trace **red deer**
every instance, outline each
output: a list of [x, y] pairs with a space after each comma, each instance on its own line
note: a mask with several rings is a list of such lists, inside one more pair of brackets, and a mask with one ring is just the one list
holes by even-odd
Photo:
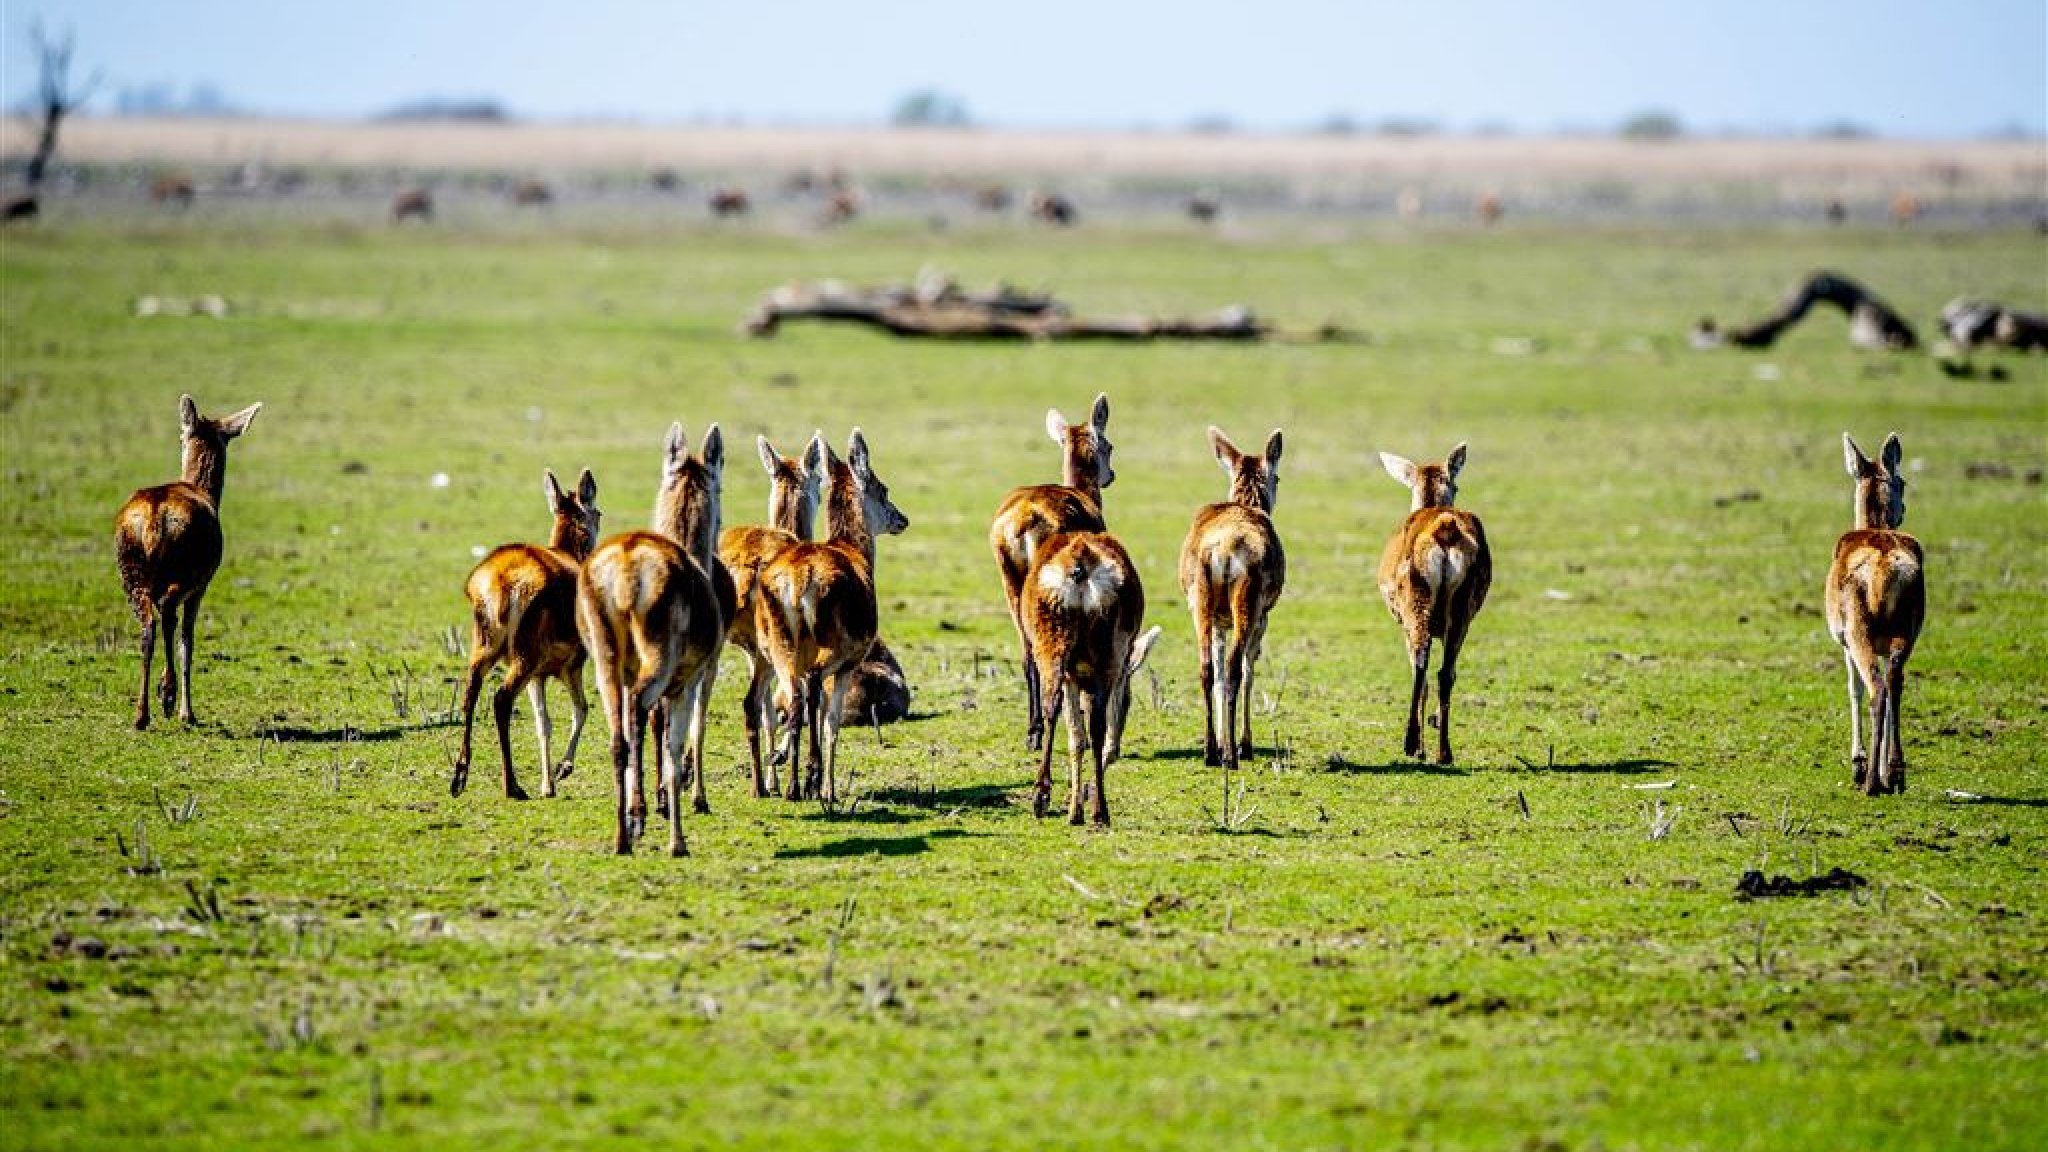
[[[529, 797], [517, 781], [511, 750], [510, 721], [519, 690], [527, 689], [539, 743], [543, 796], [555, 797], [558, 781], [570, 775], [587, 716], [582, 674], [587, 655], [574, 618], [579, 567], [596, 544], [601, 520], [595, 480], [589, 470], [582, 471], [575, 494], [564, 491], [552, 470], [545, 472], [545, 491], [554, 523], [547, 546], [509, 543], [494, 550], [471, 571], [464, 586], [471, 607], [473, 630], [462, 704], [463, 736], [450, 781], [450, 795], [459, 796], [466, 786], [472, 758], [472, 730], [476, 703], [485, 675], [500, 662], [508, 667], [492, 703], [499, 745], [505, 796], [518, 801]], [[573, 720], [567, 748], [559, 766], [552, 760], [552, 726], [546, 704], [546, 683], [551, 678], [560, 678], [569, 693]]]
[[1209, 193], [1202, 193], [1191, 197], [1186, 204], [1186, 210], [1189, 217], [1199, 223], [1209, 223], [1215, 221], [1220, 214], [1221, 206], [1219, 197]]
[[727, 186], [713, 190], [709, 199], [709, 207], [714, 217], [721, 218], [746, 216], [750, 208], [750, 201], [746, 191], [735, 187]]
[[765, 436], [757, 437], [757, 449], [771, 482], [767, 526], [743, 525], [723, 530], [717, 554], [735, 584], [736, 608], [727, 630], [727, 642], [744, 653], [752, 673], [742, 705], [752, 768], [752, 794], [758, 798], [772, 794], [778, 786], [764, 769], [760, 738], [768, 708], [767, 688], [772, 668], [757, 638], [754, 607], [760, 570], [786, 547], [811, 539], [819, 490], [827, 471], [828, 449], [820, 432], [814, 436], [801, 460], [780, 456]]
[[[878, 629], [878, 613], [873, 573], [876, 535], [904, 532], [910, 520], [891, 502], [886, 484], [874, 473], [863, 433], [857, 428], [852, 431], [844, 463], [827, 449], [825, 503], [826, 543], [798, 542], [778, 553], [759, 573], [755, 606], [757, 635], [775, 671], [774, 699], [780, 743], [774, 759], [792, 764], [787, 797], [794, 800], [821, 793], [828, 802], [836, 802], [836, 755], [849, 673], [867, 656]], [[802, 774], [793, 763], [806, 723], [811, 729], [810, 757]]]
[[[1897, 530], [1904, 518], [1904, 478], [1900, 475], [1902, 448], [1895, 432], [1885, 440], [1878, 463], [1868, 459], [1846, 433], [1843, 438], [1846, 469], [1855, 482], [1854, 528], [1839, 538], [1824, 589], [1827, 628], [1843, 650], [1847, 671], [1852, 733], [1851, 757], [1857, 786], [1870, 796], [1904, 791], [1906, 767], [1898, 723], [1907, 666], [1925, 618], [1925, 590], [1922, 546], [1913, 536]], [[1870, 755], [1865, 759], [1861, 727], [1866, 692], [1871, 738]]]
[[434, 213], [434, 203], [431, 193], [423, 188], [412, 188], [400, 192], [394, 199], [391, 211], [393, 224], [401, 223], [410, 218], [416, 218], [422, 221], [431, 221]]
[[681, 186], [681, 178], [674, 168], [661, 167], [653, 170], [650, 174], [650, 185], [657, 191], [666, 193], [677, 191]]
[[1393, 454], [1380, 453], [1384, 468], [1412, 492], [1411, 513], [1389, 540], [1378, 568], [1378, 584], [1386, 605], [1402, 627], [1414, 671], [1404, 748], [1405, 754], [1419, 758], [1423, 755], [1421, 730], [1427, 695], [1426, 679], [1432, 639], [1444, 640], [1444, 657], [1438, 677], [1438, 764], [1452, 764], [1451, 703], [1457, 660], [1472, 620], [1483, 606], [1492, 577], [1490, 553], [1479, 518], [1455, 506], [1456, 479], [1466, 460], [1466, 445], [1457, 444], [1443, 464], [1419, 465]]
[[1031, 194], [1027, 210], [1031, 217], [1057, 227], [1068, 227], [1076, 223], [1078, 215], [1073, 203], [1062, 194], [1040, 191], [1036, 191]]
[[680, 423], [669, 429], [654, 531], [626, 532], [601, 542], [581, 567], [577, 595], [577, 622], [591, 660], [609, 729], [615, 796], [615, 852], [629, 855], [645, 824], [644, 753], [646, 728], [665, 707], [670, 715], [657, 741], [663, 804], [671, 820], [670, 854], [687, 855], [682, 828], [682, 772], [693, 769], [696, 806], [704, 810], [702, 755], [704, 709], [726, 625], [713, 575], [723, 460], [722, 438], [716, 425], [707, 430], [699, 456], [691, 456]]
[[1483, 225], [1491, 226], [1499, 222], [1505, 211], [1504, 201], [1499, 194], [1490, 192], [1481, 196], [1477, 202], [1475, 211], [1478, 218]]
[[162, 175], [152, 182], [150, 196], [153, 202], [189, 209], [196, 197], [196, 188], [190, 176], [180, 173]]
[[1022, 619], [1022, 598], [1027, 574], [1045, 540], [1061, 532], [1106, 531], [1102, 508], [1102, 490], [1113, 483], [1112, 446], [1105, 433], [1110, 408], [1105, 394], [1097, 395], [1087, 424], [1071, 426], [1055, 408], [1046, 413], [1047, 434], [1063, 451], [1063, 484], [1023, 487], [1011, 491], [997, 508], [987, 537], [1001, 576], [1008, 609], [1019, 638], [1026, 691], [1028, 749], [1038, 751], [1044, 736], [1041, 686], [1031, 652], [1031, 639]]
[[1285, 555], [1270, 516], [1277, 497], [1283, 435], [1275, 429], [1260, 456], [1245, 456], [1213, 425], [1207, 432], [1215, 457], [1229, 477], [1229, 501], [1199, 508], [1180, 555], [1179, 580], [1192, 614], [1205, 704], [1204, 758], [1207, 765], [1236, 769], [1240, 759], [1255, 754], [1251, 726], [1254, 668], [1260, 654], [1269, 613], [1282, 594], [1286, 570]]
[[0, 222], [35, 219], [40, 213], [39, 200], [35, 194], [31, 193], [6, 200], [4, 212], [0, 212]]
[[[1054, 737], [1062, 703], [1067, 704], [1071, 766], [1067, 820], [1082, 825], [1085, 796], [1093, 824], [1104, 827], [1111, 823], [1104, 784], [1106, 767], [1117, 759], [1127, 710], [1129, 677], [1142, 664], [1160, 632], [1156, 627], [1141, 636], [1145, 597], [1135, 566], [1121, 544], [1107, 532], [1082, 531], [1057, 535], [1044, 542], [1029, 573], [1022, 618], [1037, 676], [1044, 688], [1041, 722], [1046, 730], [1034, 792], [1033, 814], [1043, 818], [1049, 806]], [[1084, 784], [1084, 751], [1092, 751], [1093, 787]]]
[[1918, 219], [1923, 211], [1923, 205], [1917, 196], [1910, 192], [1900, 191], [1891, 198], [1889, 209], [1890, 218], [1895, 226], [1906, 227]]
[[1000, 213], [1006, 211], [1011, 203], [1011, 192], [1007, 186], [1000, 184], [988, 184], [977, 189], [974, 196], [976, 206], [985, 212]]
[[[162, 709], [167, 715], [175, 708], [184, 724], [195, 724], [191, 695], [193, 634], [199, 608], [223, 555], [223, 537], [219, 513], [225, 478], [228, 442], [244, 433], [263, 406], [261, 402], [219, 419], [202, 417], [191, 395], [180, 396], [182, 480], [137, 491], [125, 502], [115, 518], [116, 561], [126, 594], [140, 627], [141, 684], [134, 724], [139, 731], [149, 725], [150, 668], [157, 632], [162, 629], [165, 665], [159, 690]], [[175, 661], [173, 636], [179, 637]]]
[[526, 180], [518, 183], [512, 189], [510, 195], [513, 204], [519, 206], [546, 206], [553, 202], [554, 196], [550, 187], [545, 183], [538, 180]]
[[821, 222], [828, 227], [850, 222], [859, 215], [861, 204], [861, 195], [852, 188], [835, 188], [828, 198]]

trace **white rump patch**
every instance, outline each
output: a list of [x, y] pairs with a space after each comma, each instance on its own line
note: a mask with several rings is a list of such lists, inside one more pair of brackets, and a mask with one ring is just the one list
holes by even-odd
[[1044, 591], [1057, 597], [1065, 607], [1091, 615], [1101, 614], [1115, 603], [1122, 583], [1122, 573], [1111, 564], [1096, 567], [1079, 580], [1073, 579], [1072, 570], [1049, 564], [1040, 569], [1039, 584]]

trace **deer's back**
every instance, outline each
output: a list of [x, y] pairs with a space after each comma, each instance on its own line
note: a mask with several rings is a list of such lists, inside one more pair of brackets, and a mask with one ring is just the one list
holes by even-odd
[[1073, 532], [1103, 532], [1105, 525], [1099, 505], [1080, 490], [1062, 485], [1041, 485], [1016, 489], [1009, 493], [998, 507], [990, 528], [990, 543], [999, 560], [1021, 573], [1027, 565], [1027, 555], [1055, 535]]
[[637, 531], [614, 536], [600, 544], [583, 565], [577, 590], [586, 627], [602, 626], [615, 638], [623, 638], [631, 628], [656, 637], [673, 635], [691, 649], [714, 646], [724, 626], [711, 577], [673, 540], [657, 532]]
[[878, 630], [878, 612], [871, 574], [863, 554], [851, 545], [828, 542], [799, 542], [782, 550], [761, 569], [756, 590], [764, 610], [780, 613], [798, 639], [799, 646], [817, 652], [813, 667], [835, 671], [865, 658]]
[[1379, 566], [1377, 583], [1390, 610], [1398, 617], [1428, 604], [1432, 608], [1433, 632], [1446, 604], [1463, 594], [1473, 613], [1483, 604], [1491, 579], [1490, 553], [1479, 518], [1468, 511], [1453, 507], [1433, 507], [1413, 511], [1387, 543]]
[[1230, 589], [1248, 580], [1257, 579], [1259, 608], [1268, 609], [1279, 597], [1285, 582], [1285, 555], [1277, 532], [1266, 512], [1234, 503], [1216, 503], [1199, 508], [1180, 556], [1179, 581], [1192, 605], [1208, 604], [1211, 615], [1227, 616]]
[[1028, 575], [1022, 601], [1022, 615], [1035, 652], [1050, 654], [1076, 683], [1085, 687], [1106, 687], [1123, 668], [1126, 651], [1142, 623], [1145, 601], [1142, 583], [1126, 550], [1114, 537], [1100, 531], [1059, 534], [1044, 543]]
[[203, 490], [182, 481], [136, 491], [116, 514], [115, 529], [117, 560], [125, 587], [132, 593], [143, 591], [155, 602], [204, 590], [219, 566], [224, 540], [216, 511]]
[[729, 628], [729, 640], [751, 651], [754, 639], [753, 606], [760, 570], [786, 547], [802, 541], [792, 533], [771, 527], [747, 525], [727, 528], [721, 534], [718, 549], [719, 560], [728, 573], [733, 586], [735, 605]]
[[1826, 608], [1829, 630], [1840, 641], [1853, 618], [1861, 618], [1872, 640], [1912, 642], [1919, 632], [1925, 614], [1924, 561], [1921, 545], [1913, 536], [1897, 531], [1864, 529], [1847, 532], [1838, 541], [1826, 584]]

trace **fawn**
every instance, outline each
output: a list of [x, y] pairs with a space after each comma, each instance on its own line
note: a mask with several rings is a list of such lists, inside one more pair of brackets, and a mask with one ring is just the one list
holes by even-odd
[[1479, 518], [1454, 506], [1457, 478], [1466, 460], [1466, 444], [1458, 444], [1443, 464], [1417, 465], [1404, 458], [1384, 452], [1379, 455], [1386, 471], [1412, 491], [1411, 513], [1389, 540], [1378, 568], [1378, 585], [1387, 607], [1402, 626], [1414, 674], [1404, 746], [1406, 755], [1420, 758], [1423, 753], [1421, 730], [1427, 694], [1426, 678], [1432, 639], [1444, 640], [1444, 657], [1438, 676], [1439, 707], [1437, 763], [1452, 764], [1451, 699], [1459, 653], [1472, 620], [1483, 605], [1492, 577], [1490, 553]]
[[679, 422], [669, 429], [654, 531], [626, 532], [603, 541], [583, 563], [577, 590], [577, 623], [595, 669], [599, 694], [610, 730], [615, 796], [615, 852], [628, 855], [644, 827], [646, 812], [643, 778], [645, 731], [655, 719], [663, 805], [671, 820], [670, 855], [688, 855], [682, 831], [682, 772], [694, 768], [694, 802], [699, 811], [707, 810], [701, 761], [705, 708], [725, 630], [724, 603], [733, 593], [729, 579], [722, 595], [713, 575], [723, 460], [722, 438], [716, 424], [707, 429], [699, 455], [691, 456]]
[[[1900, 738], [1899, 714], [1906, 668], [1924, 621], [1926, 600], [1922, 547], [1913, 536], [1896, 530], [1903, 520], [1905, 482], [1900, 473], [1902, 447], [1896, 432], [1884, 441], [1879, 462], [1870, 461], [1845, 432], [1843, 439], [1846, 469], [1855, 482], [1854, 528], [1839, 538], [1825, 585], [1825, 614], [1830, 633], [1842, 647], [1846, 664], [1852, 735], [1851, 755], [1855, 785], [1870, 796], [1904, 791], [1906, 765]], [[1866, 761], [1860, 724], [1867, 691], [1872, 748]]]
[[1112, 446], [1105, 433], [1110, 408], [1105, 394], [1097, 395], [1087, 424], [1070, 426], [1056, 408], [1046, 413], [1046, 432], [1063, 451], [1063, 484], [1021, 487], [1008, 493], [995, 512], [988, 537], [1002, 580], [1008, 608], [1019, 639], [1026, 690], [1028, 749], [1038, 751], [1044, 738], [1042, 690], [1022, 612], [1025, 578], [1045, 540], [1060, 532], [1106, 532], [1102, 511], [1102, 490], [1113, 483]]
[[[1034, 794], [1034, 815], [1044, 817], [1050, 802], [1054, 730], [1063, 701], [1067, 704], [1071, 763], [1068, 821], [1083, 824], [1084, 796], [1090, 798], [1089, 817], [1099, 827], [1110, 824], [1104, 781], [1106, 767], [1119, 757], [1131, 675], [1141, 666], [1161, 631], [1157, 626], [1141, 635], [1145, 596], [1134, 564], [1121, 544], [1108, 533], [1084, 531], [1055, 535], [1040, 546], [1023, 595], [1022, 621], [1038, 680], [1044, 689], [1041, 721], [1045, 730]], [[1092, 752], [1093, 788], [1083, 782], [1083, 745]]]
[[[902, 533], [910, 520], [891, 502], [886, 484], [874, 473], [863, 432], [853, 429], [844, 463], [827, 448], [826, 520], [826, 542], [800, 542], [784, 548], [759, 572], [755, 605], [757, 637], [775, 670], [774, 700], [779, 738], [775, 761], [792, 763], [786, 796], [794, 800], [821, 793], [827, 801], [836, 802], [836, 758], [843, 703], [851, 671], [867, 656], [879, 626], [873, 574], [875, 535]], [[811, 729], [810, 757], [802, 774], [793, 763], [807, 722]]]
[[[140, 731], [150, 724], [150, 668], [158, 629], [162, 629], [165, 665], [159, 689], [162, 709], [189, 725], [196, 722], [190, 697], [194, 626], [200, 605], [222, 558], [224, 540], [218, 512], [224, 487], [228, 442], [244, 433], [263, 406], [261, 402], [219, 419], [203, 417], [190, 394], [180, 396], [182, 480], [136, 491], [122, 506], [114, 521], [117, 566], [129, 603], [140, 625], [141, 679], [134, 725]], [[178, 637], [176, 659], [173, 652], [173, 635]]]
[[[1235, 770], [1240, 759], [1254, 754], [1251, 726], [1254, 674], [1270, 612], [1282, 594], [1286, 572], [1285, 554], [1270, 516], [1276, 500], [1283, 440], [1279, 429], [1272, 433], [1261, 456], [1245, 456], [1213, 425], [1207, 432], [1214, 456], [1229, 478], [1229, 501], [1199, 508], [1180, 555], [1179, 580], [1192, 614], [1205, 704], [1204, 763]], [[1242, 735], [1238, 736], [1238, 716], [1242, 715]]]
[[731, 574], [736, 590], [736, 611], [728, 625], [727, 642], [744, 654], [750, 665], [750, 681], [742, 704], [752, 771], [752, 795], [757, 798], [773, 794], [778, 785], [764, 769], [761, 736], [768, 705], [767, 687], [773, 668], [758, 641], [754, 609], [760, 570], [787, 546], [811, 539], [819, 490], [826, 474], [827, 447], [821, 432], [815, 434], [801, 460], [780, 456], [765, 436], [757, 437], [757, 450], [771, 481], [768, 526], [735, 526], [724, 530], [719, 540], [718, 558]]
[[[601, 519], [594, 476], [584, 469], [574, 494], [564, 491], [552, 470], [545, 471], [545, 491], [554, 523], [547, 546], [509, 543], [494, 550], [471, 571], [464, 586], [472, 610], [473, 633], [462, 704], [463, 737], [450, 782], [450, 795], [460, 796], [467, 784], [472, 755], [473, 716], [483, 679], [493, 666], [508, 664], [505, 679], [492, 698], [506, 796], [517, 801], [529, 798], [516, 779], [510, 740], [511, 715], [520, 688], [527, 688], [539, 742], [543, 796], [555, 797], [558, 781], [570, 775], [588, 713], [581, 675], [587, 656], [574, 619], [579, 568], [597, 541]], [[552, 726], [546, 704], [546, 683], [551, 677], [563, 680], [572, 705], [572, 725], [564, 758], [558, 766], [551, 758]]]

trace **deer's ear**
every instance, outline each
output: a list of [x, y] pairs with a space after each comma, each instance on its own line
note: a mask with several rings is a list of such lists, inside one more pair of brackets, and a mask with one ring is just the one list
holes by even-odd
[[771, 479], [776, 476], [780, 462], [780, 457], [772, 445], [764, 435], [757, 435], [757, 451], [762, 464]]
[[185, 394], [180, 397], [179, 407], [181, 432], [188, 435], [197, 427], [201, 417], [195, 401], [189, 394]]
[[1208, 440], [1214, 457], [1226, 474], [1232, 471], [1235, 464], [1242, 454], [1220, 429], [1212, 425], [1207, 428]]
[[680, 422], [673, 422], [668, 432], [665, 443], [664, 469], [666, 474], [673, 475], [681, 471], [688, 457], [688, 441]]
[[1127, 671], [1134, 673], [1142, 667], [1161, 634], [1161, 626], [1155, 625], [1139, 636], [1133, 643], [1127, 661]]
[[1861, 451], [1849, 434], [1845, 432], [1843, 438], [1845, 469], [1851, 478], [1861, 478], [1871, 468], [1871, 462]]
[[1101, 393], [1096, 397], [1091, 410], [1091, 423], [1098, 432], [1105, 432], [1110, 413], [1109, 404], [1106, 393]]
[[718, 425], [714, 422], [706, 429], [700, 450], [700, 454], [706, 468], [715, 474], [720, 474], [725, 460], [722, 434]]
[[1281, 430], [1275, 429], [1270, 435], [1265, 447], [1264, 455], [1269, 469], [1276, 474], [1283, 450], [1283, 436]]
[[1381, 452], [1378, 457], [1387, 473], [1405, 486], [1413, 487], [1416, 477], [1416, 467], [1413, 462], [1405, 458], [1391, 453]]
[[1048, 409], [1046, 416], [1046, 430], [1049, 436], [1054, 442], [1065, 445], [1067, 432], [1071, 426], [1057, 409]]
[[587, 506], [594, 503], [598, 493], [597, 485], [593, 473], [587, 467], [581, 471], [578, 484], [579, 498]]
[[858, 426], [851, 431], [848, 443], [847, 458], [856, 473], [864, 478], [872, 475], [868, 447], [862, 431]]
[[1902, 459], [1902, 445], [1898, 434], [1894, 432], [1888, 436], [1881, 449], [1881, 457], [1886, 471], [1895, 474], [1899, 469]]
[[1466, 463], [1467, 453], [1467, 445], [1461, 442], [1452, 449], [1446, 460], [1446, 471], [1454, 481]]
[[555, 473], [550, 469], [546, 469], [544, 473], [544, 488], [551, 512], [558, 514], [562, 512], [567, 497], [560, 485]]
[[223, 419], [218, 423], [226, 439], [237, 437], [245, 432], [263, 406], [260, 401]]
[[821, 431], [814, 431], [814, 435], [807, 447], [804, 458], [804, 466], [815, 482], [822, 483], [828, 478], [830, 464], [833, 458], [832, 452]]

